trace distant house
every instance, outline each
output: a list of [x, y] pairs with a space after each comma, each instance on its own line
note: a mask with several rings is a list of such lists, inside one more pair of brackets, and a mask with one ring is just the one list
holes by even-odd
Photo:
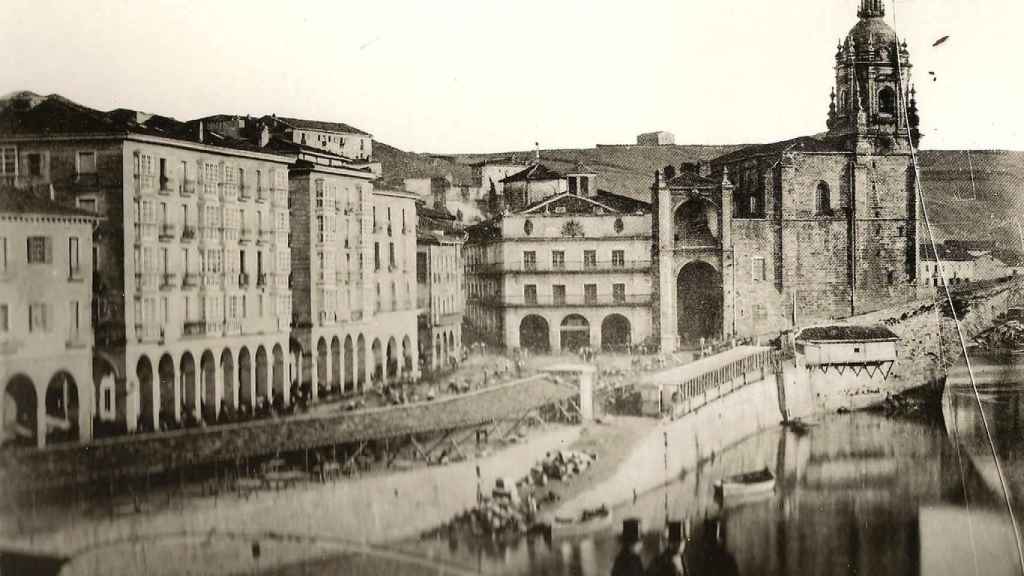
[[656, 131], [654, 132], [644, 133], [637, 136], [637, 145], [644, 146], [656, 146], [671, 145], [675, 144], [674, 134], [666, 131]]

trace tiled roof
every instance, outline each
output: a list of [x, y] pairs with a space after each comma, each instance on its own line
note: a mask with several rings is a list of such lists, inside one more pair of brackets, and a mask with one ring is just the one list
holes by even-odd
[[690, 172], [683, 172], [666, 181], [666, 185], [670, 188], [685, 188], [689, 189], [696, 188], [714, 188], [719, 185], [713, 180]]
[[276, 117], [277, 121], [284, 123], [294, 128], [303, 129], [325, 131], [349, 134], [354, 134], [370, 136], [370, 134], [349, 125], [342, 123], [311, 120], [283, 117]]
[[721, 156], [712, 161], [715, 166], [729, 164], [752, 157], [780, 154], [789, 150], [805, 152], [830, 152], [843, 151], [836, 145], [813, 136], [806, 136], [768, 144], [761, 144], [748, 146]]
[[[10, 104], [0, 111], [0, 135], [23, 135], [34, 136], [104, 134], [123, 135], [135, 134], [169, 138], [199, 143], [198, 121], [187, 123], [165, 116], [140, 113], [134, 110], [120, 109], [104, 112], [80, 105], [57, 95], [50, 95], [32, 107], [21, 107], [16, 104]], [[204, 129], [203, 144], [233, 149], [260, 152], [270, 152], [247, 140], [227, 137], [212, 130]]]
[[966, 249], [955, 246], [936, 244], [934, 250], [932, 244], [922, 244], [919, 246], [921, 259], [927, 261], [937, 261], [940, 257], [942, 261], [959, 262], [973, 261], [977, 258]]
[[886, 341], [899, 339], [888, 327], [880, 326], [834, 325], [827, 326], [811, 327], [803, 329], [798, 336], [796, 340], [816, 342], [841, 341]]
[[513, 174], [503, 179], [503, 183], [522, 181], [539, 181], [560, 179], [564, 177], [561, 173], [551, 169], [541, 163], [536, 163], [523, 170]]
[[94, 213], [61, 204], [39, 195], [30, 190], [20, 189], [8, 186], [0, 186], [0, 214], [29, 214], [76, 217], [97, 218]]

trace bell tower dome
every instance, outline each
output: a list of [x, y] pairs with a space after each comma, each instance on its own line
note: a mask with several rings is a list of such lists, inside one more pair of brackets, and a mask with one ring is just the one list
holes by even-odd
[[910, 81], [912, 68], [906, 43], [898, 40], [895, 32], [885, 21], [885, 0], [861, 0], [858, 15], [859, 21], [839, 45], [835, 57], [836, 80], [828, 115], [828, 137], [841, 141], [846, 149], [866, 153], [881, 153], [907, 151], [912, 138], [917, 138], [916, 114], [904, 114], [904, 108], [916, 108]]

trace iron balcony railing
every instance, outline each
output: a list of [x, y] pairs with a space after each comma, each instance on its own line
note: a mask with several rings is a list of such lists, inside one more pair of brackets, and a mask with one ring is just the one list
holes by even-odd
[[653, 263], [649, 260], [609, 260], [579, 261], [548, 262], [515, 261], [484, 264], [472, 264], [468, 266], [468, 272], [485, 273], [556, 273], [569, 272], [574, 273], [607, 272], [637, 272], [650, 270]]
[[618, 295], [605, 293], [589, 296], [584, 293], [568, 293], [563, 297], [547, 294], [539, 295], [535, 298], [529, 298], [522, 294], [498, 296], [476, 296], [469, 299], [486, 304], [503, 307], [557, 307], [561, 306], [574, 307], [597, 306], [626, 306], [649, 305], [654, 301], [651, 293]]

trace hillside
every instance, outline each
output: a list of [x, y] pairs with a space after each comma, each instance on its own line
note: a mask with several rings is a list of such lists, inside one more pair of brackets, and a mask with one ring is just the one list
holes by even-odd
[[[919, 157], [923, 183], [922, 189], [936, 242], [948, 239], [1002, 241], [1016, 247], [1020, 245], [1018, 218], [1024, 226], [1024, 152], [1006, 151], [922, 150]], [[601, 189], [646, 201], [654, 171], [667, 165], [709, 160], [741, 147], [730, 146], [674, 145], [670, 146], [600, 145], [594, 148], [540, 150], [542, 162], [557, 170], [569, 170], [581, 161], [599, 173]], [[401, 178], [450, 175], [457, 181], [472, 181], [474, 177], [473, 165], [486, 161], [513, 160], [528, 161], [534, 157], [534, 151], [520, 151], [484, 154], [458, 154], [449, 156], [408, 153], [377, 142], [375, 151], [384, 164], [385, 180], [392, 185], [400, 185]]]
[[969, 151], [925, 150], [920, 153], [920, 165], [922, 176], [922, 189], [930, 222], [935, 230], [935, 240], [955, 239], [966, 240], [993, 240], [1010, 243], [1014, 248], [1020, 245], [1018, 224], [1024, 224], [1024, 152], [1008, 151]]

